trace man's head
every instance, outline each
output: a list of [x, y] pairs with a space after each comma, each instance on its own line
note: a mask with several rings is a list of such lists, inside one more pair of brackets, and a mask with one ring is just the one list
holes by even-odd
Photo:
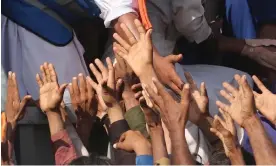
[[111, 165], [111, 160], [108, 158], [104, 156], [100, 156], [92, 154], [93, 155], [87, 156], [82, 156], [78, 158], [73, 160], [69, 165]]

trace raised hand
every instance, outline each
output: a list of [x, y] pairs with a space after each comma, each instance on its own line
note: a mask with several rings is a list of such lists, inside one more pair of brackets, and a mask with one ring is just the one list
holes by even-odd
[[17, 122], [23, 118], [25, 114], [25, 107], [28, 102], [29, 101], [31, 100], [31, 96], [29, 95], [25, 96], [20, 102], [20, 97], [17, 84], [16, 78], [16, 74], [11, 72], [8, 73], [7, 92], [7, 97], [5, 109], [7, 119], [7, 123], [10, 123], [13, 131], [16, 128]]
[[60, 110], [59, 109], [59, 107], [62, 101], [64, 92], [66, 88], [67, 84], [63, 84], [60, 86], [59, 87], [57, 75], [56, 73], [53, 65], [46, 62], [44, 64], [40, 66], [40, 70], [42, 75], [42, 80], [39, 74], [36, 75], [36, 79], [39, 87], [40, 89], [39, 94], [40, 92], [40, 107], [43, 112], [54, 111]]
[[118, 142], [112, 146], [116, 149], [121, 149], [127, 151], [135, 151], [136, 155], [136, 156], [143, 155], [152, 155], [151, 145], [147, 139], [138, 131], [136, 131], [128, 130], [128, 131], [122, 134]]
[[198, 124], [200, 120], [209, 116], [210, 116], [208, 108], [209, 101], [206, 88], [204, 82], [201, 83], [200, 88], [199, 90], [196, 83], [193, 79], [190, 73], [186, 72], [184, 73], [188, 83], [190, 84], [190, 88], [192, 99], [190, 103], [189, 112], [189, 120], [195, 124]]
[[117, 43], [114, 43], [113, 47], [115, 53], [122, 57], [123, 57], [133, 70], [138, 77], [141, 77], [144, 72], [150, 68], [152, 68], [153, 56], [153, 50], [151, 40], [151, 36], [152, 28], [147, 31], [146, 31], [141, 23], [137, 18], [134, 22], [138, 31], [140, 34], [139, 39], [137, 40], [127, 27], [126, 25], [122, 23], [121, 27], [127, 36], [129, 43], [116, 33], [113, 36]]
[[224, 119], [223, 121], [219, 116], [215, 115], [211, 130], [210, 131], [212, 132], [222, 141], [226, 155], [227, 155], [229, 158], [231, 154], [235, 153], [236, 149], [237, 151], [238, 141], [237, 143], [236, 129], [234, 125], [234, 123], [232, 119], [228, 113], [223, 111], [224, 110], [219, 109]]
[[95, 65], [91, 63], [90, 66], [90, 68], [96, 79], [98, 83], [97, 83], [91, 79], [88, 75], [87, 80], [93, 88], [94, 89], [96, 90], [98, 97], [99, 103], [103, 109], [104, 110], [106, 110], [108, 108], [107, 104], [111, 104], [115, 102], [116, 102], [116, 96], [115, 81], [115, 77], [114, 68], [112, 62], [110, 58], [107, 58], [106, 60], [108, 67], [107, 69], [102, 62], [98, 59], [95, 60], [95, 63], [99, 69], [99, 71], [95, 66]]
[[156, 87], [157, 91], [157, 95], [150, 87], [146, 86], [145, 88], [153, 102], [160, 108], [160, 111], [161, 117], [164, 123], [167, 127], [169, 131], [169, 132], [173, 132], [176, 130], [184, 130], [188, 117], [188, 111], [190, 103], [190, 91], [189, 93], [190, 88], [188, 84], [185, 84], [180, 94], [181, 96], [181, 101], [179, 102], [175, 101], [171, 95], [167, 92], [166, 91], [163, 86], [157, 79], [153, 78], [153, 82]]
[[241, 126], [244, 127], [244, 123], [249, 119], [254, 116], [256, 110], [255, 109], [255, 104], [254, 99], [253, 92], [248, 83], [244, 74], [240, 80], [238, 75], [235, 75], [235, 78], [239, 85], [239, 88], [237, 89], [230, 85], [229, 83], [225, 82], [224, 81], [223, 86], [228, 92], [222, 90], [221, 89], [220, 94], [231, 103], [228, 105], [219, 101], [216, 102], [217, 106], [223, 110], [229, 113], [233, 120]]
[[260, 94], [254, 91], [254, 96], [257, 109], [269, 120], [274, 124], [276, 125], [276, 109], [275, 111], [276, 105], [276, 95], [270, 92], [259, 79], [255, 76], [252, 77], [255, 83], [258, 87], [261, 90], [262, 94]]
[[79, 74], [78, 77], [74, 77], [72, 80], [72, 83], [69, 84], [69, 90], [73, 107], [78, 117], [78, 119], [87, 118], [91, 117], [90, 118], [96, 114], [97, 110], [97, 103], [95, 93], [92, 87], [85, 78], [83, 74]]

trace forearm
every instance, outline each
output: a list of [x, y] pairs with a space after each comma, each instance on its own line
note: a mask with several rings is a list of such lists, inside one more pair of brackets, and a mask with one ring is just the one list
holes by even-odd
[[140, 82], [143, 84], [145, 84], [149, 86], [153, 89], [155, 89], [155, 85], [153, 83], [152, 78], [154, 78], [158, 79], [154, 69], [152, 65], [148, 67], [143, 74], [144, 75], [139, 76]]
[[136, 95], [132, 92], [123, 92], [122, 97], [124, 101], [126, 111], [128, 111], [132, 108], [139, 105], [139, 101], [136, 99], [134, 95]]
[[234, 165], [245, 165], [245, 164], [241, 150], [241, 148], [239, 147], [237, 147], [234, 152], [230, 153], [229, 158], [231, 160], [231, 164]]
[[164, 137], [164, 135], [163, 131], [162, 126], [158, 126], [156, 127], [150, 128], [151, 141], [152, 143], [153, 153], [154, 163], [159, 160], [163, 158], [168, 158], [167, 150], [166, 149], [166, 145]]
[[114, 106], [108, 108], [107, 112], [110, 120], [110, 124], [111, 124], [117, 121], [124, 119], [123, 113], [121, 108], [119, 104], [117, 104], [113, 105]]
[[47, 111], [46, 115], [47, 115], [50, 131], [51, 135], [53, 135], [59, 132], [60, 131], [64, 130], [64, 124], [62, 119], [61, 116], [60, 112], [48, 111]]
[[270, 138], [268, 136], [262, 124], [256, 115], [252, 117], [245, 122], [244, 127], [247, 132], [249, 137], [250, 143], [252, 147], [255, 159], [257, 164], [266, 164], [264, 165], [276, 164], [276, 157], [275, 159], [276, 154], [276, 150], [275, 146], [272, 142]]
[[217, 42], [216, 42], [218, 45], [218, 51], [221, 52], [230, 52], [234, 53], [241, 54], [242, 51], [245, 45], [245, 40], [238, 39], [234, 38], [227, 37], [220, 35], [221, 36], [216, 36], [216, 38]]
[[179, 130], [179, 132], [170, 133], [171, 141], [172, 145], [172, 149], [171, 164], [176, 165], [194, 165], [195, 163], [191, 154], [188, 147], [185, 137], [185, 131], [183, 130], [184, 131]]

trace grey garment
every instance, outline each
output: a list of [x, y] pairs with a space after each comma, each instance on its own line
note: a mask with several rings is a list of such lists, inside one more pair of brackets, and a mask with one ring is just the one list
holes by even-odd
[[4, 71], [2, 67], [2, 64], [1, 67], [1, 112], [5, 111], [6, 96], [7, 94], [7, 76]]

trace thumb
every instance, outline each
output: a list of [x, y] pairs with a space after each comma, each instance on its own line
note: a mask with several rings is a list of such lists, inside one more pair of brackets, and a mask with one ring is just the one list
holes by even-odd
[[182, 60], [182, 54], [177, 54], [179, 55], [170, 55], [166, 58], [168, 58], [170, 62], [175, 63], [180, 62], [178, 61]]
[[22, 100], [20, 104], [20, 108], [19, 111], [15, 117], [14, 121], [15, 120], [17, 121], [20, 120], [24, 117], [26, 110], [25, 108], [27, 104], [31, 99], [32, 101], [32, 97], [30, 95], [26, 95], [28, 96], [25, 96]]
[[114, 149], [119, 149], [128, 151], [127, 150], [127, 148], [124, 142], [117, 142], [119, 143], [115, 143], [113, 146]]
[[59, 94], [63, 96], [65, 90], [68, 84], [66, 83], [64, 84], [62, 84], [59, 89]]

